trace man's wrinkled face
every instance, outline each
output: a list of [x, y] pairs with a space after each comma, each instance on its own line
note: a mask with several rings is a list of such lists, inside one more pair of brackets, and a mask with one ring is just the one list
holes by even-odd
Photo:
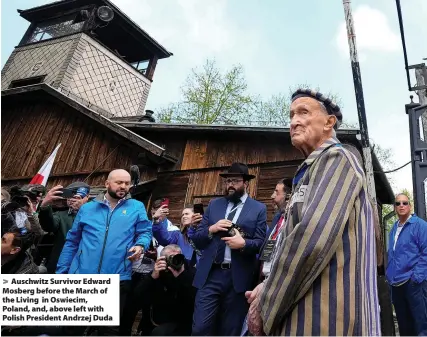
[[181, 224], [184, 226], [189, 226], [191, 224], [191, 220], [192, 216], [194, 213], [192, 209], [188, 208], [187, 208], [182, 211]]
[[411, 211], [411, 206], [409, 200], [409, 198], [405, 195], [399, 195], [396, 197], [395, 204], [395, 209], [396, 213], [400, 216], [409, 216], [409, 215]]
[[284, 191], [284, 184], [278, 183], [280, 184], [277, 184], [273, 193], [271, 196], [272, 201], [274, 205], [275, 210], [283, 209], [286, 202], [286, 194]]
[[334, 118], [334, 116], [329, 116], [322, 107], [321, 103], [313, 98], [307, 97], [301, 97], [292, 102], [290, 109], [290, 118], [291, 122], [290, 127], [290, 132], [292, 144], [299, 150], [306, 149], [316, 149], [323, 136], [324, 136], [325, 128], [329, 118]]
[[13, 246], [14, 234], [12, 233], [6, 233], [2, 236], [1, 251], [1, 255], [4, 256], [16, 254], [20, 251], [20, 248], [18, 247]]
[[115, 176], [110, 179], [106, 181], [107, 192], [112, 198], [117, 199], [122, 199], [128, 194], [130, 187], [131, 180], [129, 175], [123, 174], [124, 175], [116, 174]]

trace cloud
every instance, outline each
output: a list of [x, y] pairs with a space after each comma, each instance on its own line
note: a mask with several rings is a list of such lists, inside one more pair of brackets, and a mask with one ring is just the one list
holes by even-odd
[[[361, 5], [354, 11], [353, 15], [355, 27], [357, 46], [360, 60], [365, 60], [369, 52], [381, 52], [388, 53], [400, 51], [400, 36], [391, 30], [387, 17], [384, 13], [367, 5]], [[342, 56], [349, 57], [349, 50], [346, 26], [345, 22], [341, 22], [337, 31], [335, 39], [336, 46]]]
[[[149, 95], [147, 106], [154, 110], [180, 99], [180, 88], [192, 68], [202, 66], [207, 58], [215, 58], [220, 69], [229, 69], [234, 64], [241, 63], [245, 69], [256, 69], [259, 65], [257, 54], [261, 37], [257, 31], [258, 27], [254, 23], [248, 28], [239, 26], [230, 14], [228, 0], [201, 1], [197, 0], [157, 1], [143, 0], [113, 0], [113, 2], [137, 24], [167, 49], [175, 55], [170, 58], [159, 61], [154, 76], [154, 82]], [[246, 73], [249, 86], [259, 86], [259, 76], [251, 75], [250, 71]]]

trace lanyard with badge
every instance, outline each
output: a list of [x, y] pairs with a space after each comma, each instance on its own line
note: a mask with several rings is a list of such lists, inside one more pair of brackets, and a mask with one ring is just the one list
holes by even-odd
[[[276, 246], [280, 240], [282, 234], [281, 230], [285, 223], [288, 217], [290, 208], [292, 204], [291, 200], [289, 200], [285, 211], [279, 220], [276, 226], [274, 231], [267, 241], [264, 247], [259, 259], [262, 261], [269, 262], [272, 260], [273, 254], [275, 252]], [[300, 180], [304, 175], [308, 167], [305, 165], [299, 171], [293, 180], [293, 186], [297, 185]]]
[[259, 259], [262, 261], [267, 261], [267, 262], [271, 261], [273, 253], [275, 249], [276, 244], [281, 235], [280, 231], [283, 226], [285, 222], [285, 217], [282, 215], [277, 223], [274, 231], [267, 241]]

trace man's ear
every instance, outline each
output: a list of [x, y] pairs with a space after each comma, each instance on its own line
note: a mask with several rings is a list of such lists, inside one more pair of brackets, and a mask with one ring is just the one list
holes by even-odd
[[336, 116], [332, 115], [328, 115], [328, 117], [326, 123], [324, 127], [324, 129], [328, 131], [332, 130], [337, 122], [337, 120]]
[[21, 250], [21, 248], [19, 247], [14, 247], [11, 251], [10, 253], [11, 255], [15, 255], [19, 253]]

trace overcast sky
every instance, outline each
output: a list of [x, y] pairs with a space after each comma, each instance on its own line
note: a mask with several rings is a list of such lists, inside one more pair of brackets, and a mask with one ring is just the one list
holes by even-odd
[[[113, 0], [115, 4], [175, 56], [159, 61], [146, 108], [156, 111], [161, 107], [180, 99], [180, 88], [191, 68], [202, 65], [207, 58], [215, 58], [222, 69], [229, 69], [233, 64], [240, 63], [244, 66], [250, 92], [261, 95], [265, 99], [278, 92], [287, 92], [289, 87], [301, 83], [308, 83], [326, 92], [333, 91], [342, 98], [344, 119], [350, 122], [357, 122], [357, 114], [344, 19], [342, 0], [306, 0], [302, 1], [274, 0]], [[352, 0], [352, 6], [355, 23], [370, 138], [383, 147], [392, 149], [394, 161], [398, 167], [410, 160], [408, 120], [403, 107], [409, 100], [395, 1], [391, 0]], [[427, 0], [403, 0], [402, 5], [409, 64], [421, 63], [427, 56]], [[37, 0], [2, 0], [1, 5], [1, 58], [2, 67], [29, 24], [17, 14], [16, 9], [26, 9], [51, 1]], [[395, 191], [405, 188], [412, 190], [411, 167], [407, 167], [391, 175]]]

